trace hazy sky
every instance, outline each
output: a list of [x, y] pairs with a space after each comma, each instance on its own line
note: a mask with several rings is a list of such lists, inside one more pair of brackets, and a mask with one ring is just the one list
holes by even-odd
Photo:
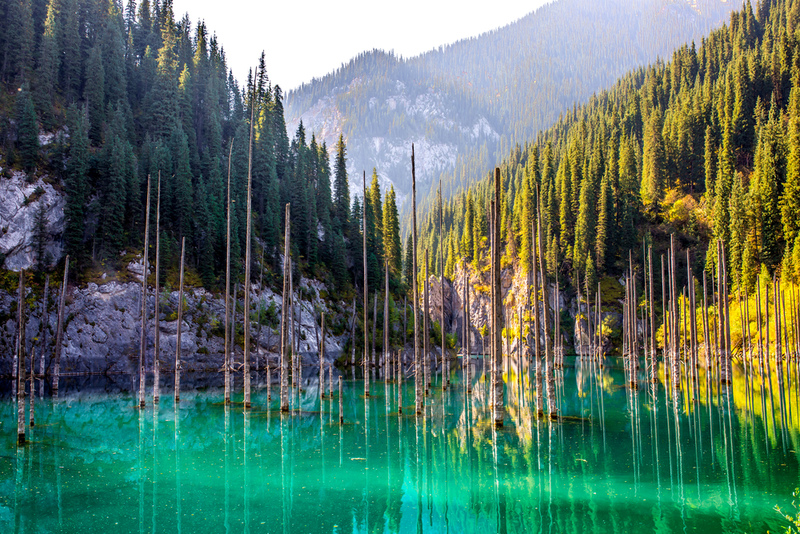
[[229, 67], [241, 84], [246, 78], [248, 70], [257, 63], [261, 50], [265, 51], [268, 74], [272, 82], [287, 90], [328, 73], [361, 52], [375, 48], [394, 50], [396, 54], [410, 57], [435, 47], [478, 34], [510, 23], [552, 0], [500, 0], [476, 5], [462, 0], [409, 0], [388, 3], [375, 0], [283, 0], [279, 2], [251, 0], [172, 0], [177, 20], [188, 12], [194, 28], [198, 19], [204, 19], [210, 33], [215, 33], [225, 50]]

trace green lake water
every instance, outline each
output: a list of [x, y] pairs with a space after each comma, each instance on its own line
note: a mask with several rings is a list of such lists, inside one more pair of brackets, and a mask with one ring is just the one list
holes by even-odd
[[742, 389], [703, 391], [695, 402], [685, 390], [674, 396], [659, 385], [655, 396], [644, 386], [636, 392], [624, 387], [622, 369], [608, 367], [594, 374], [578, 362], [559, 372], [559, 401], [564, 420], [557, 422], [530, 417], [530, 390], [518, 387], [519, 377], [507, 377], [506, 426], [496, 431], [489, 421], [486, 380], [478, 373], [472, 394], [466, 399], [460, 372], [453, 372], [451, 388], [442, 393], [440, 378], [434, 382], [424, 418], [413, 416], [413, 380], [404, 381], [404, 415], [398, 416], [398, 384], [375, 380], [365, 400], [362, 380], [345, 374], [342, 427], [338, 423], [338, 396], [320, 402], [316, 378], [306, 379], [290, 414], [281, 415], [275, 384], [271, 403], [264, 384], [256, 379], [252, 410], [245, 411], [239, 402], [225, 408], [221, 388], [214, 386], [184, 392], [177, 407], [171, 397], [171, 385], [163, 384], [161, 405], [138, 410], [130, 378], [63, 380], [60, 398], [36, 398], [36, 426], [29, 430], [27, 447], [16, 447], [16, 410], [8, 383], [0, 400], [0, 532], [167, 532], [289, 532], [293, 533], [370, 532], [594, 532], [774, 532], [785, 524], [773, 508], [776, 504], [791, 511], [792, 491], [800, 482], [796, 444], [800, 437], [796, 399], [785, 425], [750, 409]]

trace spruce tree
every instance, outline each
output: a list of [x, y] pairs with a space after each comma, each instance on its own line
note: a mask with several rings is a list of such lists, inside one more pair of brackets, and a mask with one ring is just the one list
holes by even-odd
[[340, 231], [346, 227], [350, 212], [350, 198], [348, 178], [346, 164], [346, 147], [341, 133], [335, 147], [336, 157], [334, 165], [334, 182], [332, 220], [333, 229]]
[[37, 164], [39, 157], [38, 125], [33, 101], [30, 92], [26, 86], [17, 93], [16, 102], [16, 111], [17, 131], [16, 148], [22, 168], [28, 172], [33, 171]]
[[68, 124], [70, 135], [64, 181], [66, 192], [65, 216], [66, 220], [65, 238], [66, 252], [73, 260], [80, 265], [83, 259], [83, 241], [85, 208], [87, 189], [86, 183], [89, 166], [89, 145], [88, 132], [85, 116], [85, 108], [79, 110], [73, 103], [68, 112]]
[[643, 147], [641, 193], [641, 198], [644, 205], [650, 212], [655, 212], [659, 209], [659, 205], [664, 196], [666, 184], [665, 167], [666, 163], [665, 158], [664, 140], [662, 134], [663, 123], [661, 111], [657, 109], [652, 112], [644, 130]]

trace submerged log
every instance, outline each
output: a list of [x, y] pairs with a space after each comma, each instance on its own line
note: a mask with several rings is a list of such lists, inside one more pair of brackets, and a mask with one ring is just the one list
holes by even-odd
[[147, 307], [147, 280], [149, 267], [148, 262], [149, 234], [150, 198], [150, 178], [148, 175], [147, 185], [146, 206], [145, 233], [143, 259], [143, 275], [141, 299], [141, 331], [139, 361], [139, 377], [138, 400], [139, 406], [143, 408], [145, 405], [145, 371], [146, 349], [146, 329]]
[[65, 262], [64, 272], [59, 303], [55, 347], [52, 382], [52, 387], [54, 396], [58, 392], [60, 369], [60, 360], [62, 348], [63, 325], [64, 319], [64, 310], [69, 268], [69, 255], [66, 255]]
[[182, 314], [184, 291], [184, 271], [185, 249], [185, 237], [182, 237], [181, 246], [180, 280], [179, 285], [179, 294], [178, 309], [177, 328], [176, 351], [174, 373], [174, 399], [176, 403], [180, 401], [180, 372], [182, 367], [181, 358], [181, 344], [182, 322], [183, 319]]

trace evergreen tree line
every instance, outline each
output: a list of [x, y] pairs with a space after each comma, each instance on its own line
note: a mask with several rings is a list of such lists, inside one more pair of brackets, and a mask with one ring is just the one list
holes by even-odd
[[[116, 0], [0, 0], [0, 72], [3, 118], [0, 128], [5, 168], [14, 167], [58, 178], [65, 192], [67, 228], [63, 239], [77, 276], [99, 262], [118, 262], [122, 251], [134, 252], [143, 245], [146, 180], [150, 176], [153, 222], [160, 176], [162, 265], [167, 269], [177, 266], [181, 237], [187, 237], [187, 261], [208, 288], [218, 287], [225, 274], [227, 179], [231, 180], [231, 261], [234, 273], [243, 271], [246, 218], [246, 188], [251, 149], [250, 126], [252, 120], [252, 222], [257, 241], [253, 267], [258, 270], [262, 249], [266, 280], [279, 276], [286, 202], [291, 204], [292, 253], [300, 270], [341, 288], [352, 284], [362, 273], [361, 218], [367, 216], [369, 280], [374, 289], [382, 287], [384, 259], [389, 261], [393, 290], [400, 289], [400, 233], [394, 189], [382, 195], [375, 170], [365, 200], [357, 197], [351, 202], [347, 172], [347, 150], [342, 136], [334, 149], [334, 166], [331, 170], [328, 146], [307, 135], [301, 122], [291, 143], [285, 127], [282, 89], [269, 81], [263, 54], [241, 88], [228, 69], [223, 48], [201, 20], [193, 29], [188, 16], [176, 21], [170, 0], [129, 1], [124, 6]], [[57, 132], [55, 143], [39, 147], [39, 132]]]
[[[636, 70], [619, 80], [613, 88], [593, 96], [586, 105], [577, 107], [529, 144], [512, 150], [500, 167], [505, 196], [500, 210], [504, 257], [529, 269], [532, 229], [540, 207], [546, 268], [551, 275], [586, 278], [592, 286], [602, 274], [620, 275], [627, 265], [629, 250], [640, 259], [641, 242], [665, 248], [667, 234], [677, 232], [682, 245], [698, 249], [696, 270], [715, 261], [716, 247], [707, 245], [715, 238], [724, 242], [733, 283], [751, 289], [759, 272], [800, 281], [800, 0], [763, 0], [754, 8], [749, 1], [721, 28], [702, 40], [700, 46], [686, 45], [675, 51], [671, 60]], [[481, 268], [487, 249], [489, 179], [484, 180], [443, 204], [444, 232], [439, 234], [435, 207], [422, 223], [420, 244], [438, 255], [439, 241], [444, 240], [444, 273], [449, 276], [457, 263], [468, 261]]]

